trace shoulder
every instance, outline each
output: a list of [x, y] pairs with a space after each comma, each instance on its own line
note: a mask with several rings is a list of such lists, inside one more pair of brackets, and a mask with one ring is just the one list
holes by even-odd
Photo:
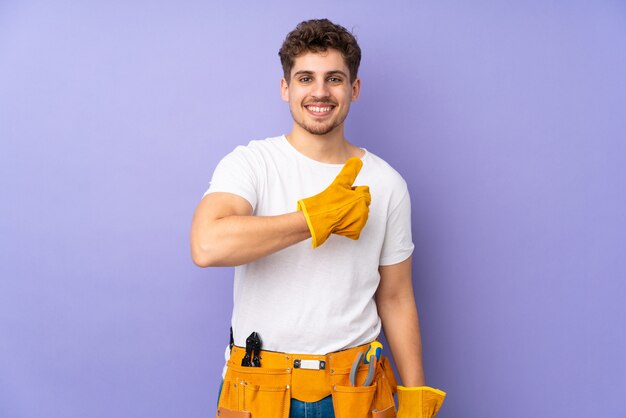
[[284, 147], [285, 138], [282, 134], [281, 136], [269, 137], [264, 139], [254, 140], [250, 141], [246, 146], [240, 146], [236, 148], [244, 148], [257, 153], [261, 152], [274, 151], [278, 150]]
[[372, 152], [368, 151], [363, 158], [363, 169], [368, 176], [378, 180], [395, 189], [405, 190], [408, 188], [405, 180], [400, 173], [396, 170], [386, 161]]
[[247, 145], [239, 145], [230, 153], [242, 156], [246, 156], [249, 158], [254, 158], [264, 160], [278, 154], [284, 153], [285, 144], [284, 136], [270, 137], [263, 139], [250, 141]]
[[255, 166], [257, 166], [273, 156], [273, 155], [280, 154], [281, 150], [284, 146], [282, 141], [283, 135], [278, 137], [271, 137], [259, 140], [252, 140], [246, 145], [240, 145], [235, 148], [223, 158], [223, 160], [249, 164]]
[[398, 207], [403, 202], [408, 202], [410, 198], [407, 183], [400, 173], [384, 160], [380, 157], [368, 151], [363, 158], [363, 168], [357, 180], [361, 184], [369, 186], [372, 197], [372, 202], [376, 201], [378, 205], [385, 207], [390, 211]]

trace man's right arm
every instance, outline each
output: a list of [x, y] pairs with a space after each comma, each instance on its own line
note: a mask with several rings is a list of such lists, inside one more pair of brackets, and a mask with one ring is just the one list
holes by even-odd
[[198, 205], [194, 214], [191, 229], [191, 253], [194, 263], [200, 267], [217, 266], [236, 266], [250, 262], [281, 250], [311, 237], [310, 231], [303, 213], [299, 211], [276, 216], [253, 216], [251, 204], [245, 199], [235, 194], [219, 192], [206, 195]]

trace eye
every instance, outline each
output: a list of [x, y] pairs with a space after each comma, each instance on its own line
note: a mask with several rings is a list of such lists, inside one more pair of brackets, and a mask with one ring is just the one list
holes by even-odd
[[339, 77], [329, 77], [328, 80], [329, 82], [337, 84], [342, 82], [342, 79]]
[[299, 80], [301, 83], [309, 83], [311, 81], [311, 77], [305, 76], [302, 77], [300, 77]]

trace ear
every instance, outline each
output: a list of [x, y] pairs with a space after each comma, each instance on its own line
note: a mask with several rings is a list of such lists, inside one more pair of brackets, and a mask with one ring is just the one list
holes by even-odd
[[357, 77], [353, 83], [352, 86], [352, 92], [351, 101], [355, 101], [359, 98], [360, 92], [360, 79]]
[[289, 86], [285, 78], [282, 78], [280, 83], [281, 97], [283, 101], [288, 102], [289, 100]]

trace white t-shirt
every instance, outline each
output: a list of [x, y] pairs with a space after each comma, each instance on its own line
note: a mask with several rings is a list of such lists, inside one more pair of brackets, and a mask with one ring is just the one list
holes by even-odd
[[[373, 297], [380, 281], [378, 266], [401, 263], [413, 253], [410, 219], [410, 200], [406, 183], [398, 173], [380, 158], [367, 151], [362, 158], [363, 166], [353, 185], [368, 185], [372, 197], [368, 221], [357, 241], [333, 233], [324, 244], [313, 250], [310, 238], [263, 258], [235, 268], [232, 326], [236, 345], [245, 347], [245, 339], [254, 331], [258, 332], [263, 343], [263, 349], [282, 352], [309, 354], [324, 354], [367, 343], [377, 338], [382, 326]], [[250, 142], [247, 146], [240, 146], [221, 160], [214, 172], [210, 186], [206, 193], [227, 192], [241, 196], [251, 204], [255, 216], [278, 215], [296, 211], [297, 200], [321, 193], [334, 179], [344, 165], [323, 163], [308, 158], [296, 150], [283, 136]]]

